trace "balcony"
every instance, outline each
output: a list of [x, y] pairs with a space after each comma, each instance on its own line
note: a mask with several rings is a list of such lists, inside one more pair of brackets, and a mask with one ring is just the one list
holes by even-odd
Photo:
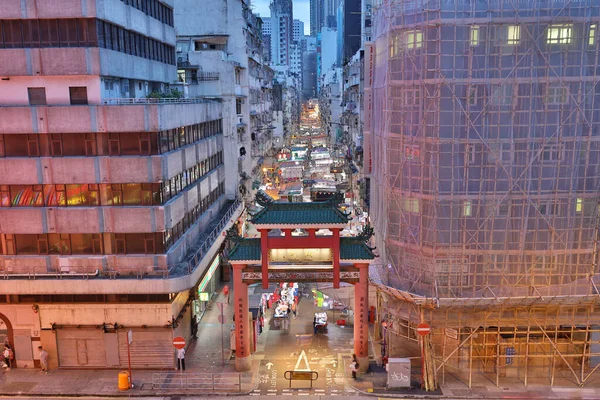
[[11, 107], [4, 106], [0, 107], [0, 133], [16, 133], [27, 134], [33, 132], [58, 133], [106, 132], [155, 132], [190, 125], [208, 120], [221, 118], [222, 112], [222, 104], [217, 101], [196, 98], [172, 99], [124, 98], [114, 99], [102, 99], [104, 105], [56, 105], [31, 107], [27, 105]]
[[[76, 294], [93, 293], [176, 293], [192, 288], [209, 265], [225, 238], [222, 232], [232, 226], [242, 211], [243, 203], [238, 199], [229, 201], [212, 217], [211, 221], [188, 252], [183, 262], [172, 265], [160, 265], [159, 259], [165, 259], [162, 255], [120, 256], [79, 256], [59, 257], [58, 262], [48, 266], [45, 259], [39, 256], [4, 258], [0, 264], [0, 292], [5, 294], [66, 293]], [[7, 260], [11, 261], [7, 267]]]

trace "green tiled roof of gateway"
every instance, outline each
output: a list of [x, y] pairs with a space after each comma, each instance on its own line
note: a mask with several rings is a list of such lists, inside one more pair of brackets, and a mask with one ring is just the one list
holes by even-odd
[[281, 203], [272, 202], [252, 217], [251, 221], [253, 224], [276, 225], [282, 225], [289, 224], [293, 225], [316, 224], [346, 224], [348, 221], [348, 217], [332, 203], [325, 202]]
[[238, 261], [257, 261], [261, 260], [261, 248], [260, 239], [241, 239], [231, 251], [229, 255], [229, 260]]
[[[372, 260], [375, 256], [366, 244], [354, 238], [340, 238], [340, 260]], [[228, 256], [230, 261], [261, 261], [261, 250], [260, 239], [241, 239]]]
[[371, 260], [375, 258], [375, 256], [368, 246], [363, 242], [356, 239], [352, 237], [344, 237], [340, 239], [340, 260]]

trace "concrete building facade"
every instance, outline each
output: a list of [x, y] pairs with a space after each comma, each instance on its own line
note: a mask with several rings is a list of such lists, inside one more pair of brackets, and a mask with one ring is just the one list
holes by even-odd
[[371, 182], [371, 219], [375, 225], [381, 268], [371, 279], [380, 286], [380, 320], [396, 327], [388, 332], [388, 343], [417, 337], [415, 326], [424, 320], [432, 327], [431, 350], [438, 372], [447, 371], [470, 387], [485, 379], [500, 386], [512, 378], [549, 385], [589, 383], [600, 362], [599, 272], [597, 247], [600, 188], [597, 171], [600, 166], [600, 135], [596, 127], [600, 115], [598, 86], [600, 8], [597, 1], [468, 2], [438, 1], [373, 2], [373, 48], [367, 47], [365, 57], [365, 96], [372, 91], [372, 98], [364, 101], [373, 109], [365, 121], [365, 168]]
[[0, 13], [0, 77], [0, 215], [0, 340], [10, 343], [14, 350], [16, 367], [33, 367], [39, 364], [38, 344], [50, 352], [50, 368], [119, 368], [127, 365], [127, 331], [133, 331], [132, 364], [138, 368], [171, 368], [175, 365], [172, 336], [190, 337], [192, 318], [200, 312], [194, 293], [215, 291], [213, 274], [219, 274], [221, 232], [241, 211], [233, 190], [226, 194], [224, 115], [223, 104], [212, 100], [183, 97], [169, 85], [178, 79], [173, 0], [141, 2], [101, 1], [38, 2], [27, 0], [5, 3]]
[[291, 49], [293, 42], [293, 33], [294, 29], [293, 18], [293, 11], [292, 0], [272, 0], [270, 4], [271, 20], [271, 65], [290, 65]]
[[227, 193], [236, 194], [249, 199], [252, 194], [252, 183], [259, 178], [261, 160], [266, 150], [270, 148], [270, 130], [272, 115], [270, 100], [273, 74], [263, 56], [264, 52], [262, 40], [262, 20], [251, 12], [247, 3], [240, 0], [229, 0], [228, 7], [222, 9], [214, 8], [206, 9], [198, 8], [194, 1], [176, 0], [177, 37], [180, 62], [179, 67], [188, 75], [194, 71], [211, 74], [212, 78], [201, 81], [192, 81], [185, 84], [190, 94], [207, 98], [219, 98], [223, 106], [224, 131], [230, 140], [226, 141], [226, 156], [228, 160], [238, 160], [226, 165], [227, 183]]

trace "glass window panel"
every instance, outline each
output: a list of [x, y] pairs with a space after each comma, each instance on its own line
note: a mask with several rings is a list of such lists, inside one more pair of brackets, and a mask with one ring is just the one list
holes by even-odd
[[139, 134], [135, 133], [124, 133], [119, 135], [120, 137], [120, 147], [121, 155], [139, 155], [140, 153], [139, 138]]
[[93, 239], [93, 234], [71, 234], [71, 246], [72, 254], [94, 254]]
[[89, 205], [90, 201], [90, 197], [89, 186], [86, 184], [70, 184], [66, 186], [67, 200], [67, 206], [85, 206]]
[[145, 247], [145, 234], [133, 233], [125, 234], [126, 238], [127, 250], [127, 254], [146, 254]]
[[5, 148], [5, 152], [8, 157], [28, 157], [29, 153], [27, 139], [26, 135], [17, 135], [9, 134], [4, 136]]
[[38, 235], [32, 234], [19, 234], [15, 235], [17, 254], [21, 254], [32, 255], [38, 254]]
[[11, 205], [14, 206], [36, 206], [37, 194], [33, 191], [33, 187], [29, 185], [10, 185]]
[[123, 205], [138, 205], [142, 204], [142, 195], [141, 184], [123, 184]]
[[35, 19], [31, 19], [22, 21], [23, 35], [23, 46], [27, 48], [35, 48], [40, 47], [40, 37], [39, 20]]

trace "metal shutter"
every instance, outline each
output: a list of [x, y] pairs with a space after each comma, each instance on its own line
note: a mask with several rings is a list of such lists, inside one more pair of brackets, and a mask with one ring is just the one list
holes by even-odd
[[[131, 353], [131, 364], [132, 368], [172, 369], [174, 366], [174, 348], [172, 344], [173, 334], [171, 329], [132, 329], [133, 341], [130, 351]], [[121, 366], [126, 367], [128, 363], [127, 350], [127, 331], [119, 331], [119, 355]]]
[[62, 329], [57, 331], [58, 354], [59, 364], [60, 367], [106, 367], [106, 359], [104, 337], [104, 331], [97, 329]]

